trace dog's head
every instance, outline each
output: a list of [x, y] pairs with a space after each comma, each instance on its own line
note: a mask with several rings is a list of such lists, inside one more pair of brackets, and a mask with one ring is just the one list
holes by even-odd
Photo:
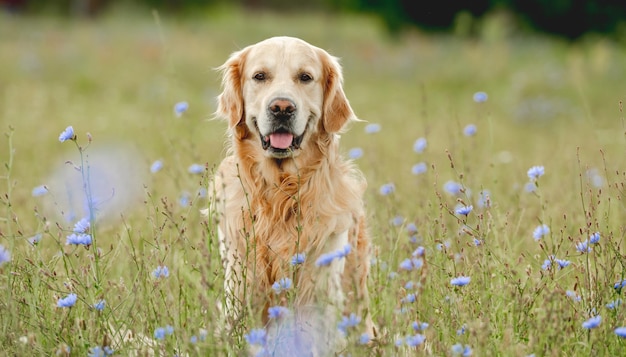
[[274, 37], [250, 46], [232, 54], [228, 60], [219, 68], [223, 74], [223, 92], [218, 98], [217, 115], [227, 119], [235, 140], [254, 140], [267, 157], [281, 159], [297, 156], [307, 145], [307, 141], [316, 134], [322, 132], [331, 134], [340, 132], [347, 122], [355, 117], [342, 88], [342, 77], [341, 68], [336, 58], [330, 55], [325, 51], [296, 38], [284, 37]]

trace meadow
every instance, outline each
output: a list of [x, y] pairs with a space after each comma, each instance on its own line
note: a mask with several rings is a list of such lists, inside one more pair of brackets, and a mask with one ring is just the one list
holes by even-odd
[[[199, 213], [208, 203], [207, 183], [224, 153], [226, 122], [211, 119], [221, 82], [215, 69], [231, 52], [273, 35], [299, 36], [341, 58], [345, 77], [345, 91], [360, 121], [342, 136], [342, 151], [355, 160], [369, 182], [366, 201], [374, 248], [370, 281], [371, 311], [381, 334], [375, 341], [363, 341], [361, 324], [345, 329], [348, 343], [343, 355], [526, 356], [616, 356], [626, 354], [626, 311], [621, 304], [626, 272], [625, 224], [626, 132], [622, 103], [626, 100], [626, 47], [594, 35], [574, 44], [547, 37], [520, 35], [507, 25], [506, 17], [490, 16], [475, 37], [423, 33], [413, 29], [391, 39], [375, 18], [354, 15], [253, 13], [212, 9], [182, 18], [142, 11], [118, 11], [90, 21], [0, 15], [0, 163], [0, 355], [204, 355], [246, 355], [251, 330], [263, 327], [254, 315], [227, 331], [216, 302], [223, 301], [222, 272], [214, 223]], [[58, 138], [71, 125], [77, 138], [69, 136]]]

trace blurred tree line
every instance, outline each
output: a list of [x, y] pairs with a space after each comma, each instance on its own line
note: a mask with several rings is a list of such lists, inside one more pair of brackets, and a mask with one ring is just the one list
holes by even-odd
[[403, 28], [411, 25], [430, 30], [451, 30], [459, 18], [470, 19], [470, 24], [492, 11], [505, 11], [512, 15], [510, 19], [525, 27], [539, 31], [560, 35], [571, 39], [575, 39], [588, 32], [617, 35], [626, 33], [626, 0], [445, 0], [431, 1], [409, 0], [307, 0], [303, 1], [291, 0], [0, 0], [0, 6], [8, 11], [30, 13], [52, 12], [78, 16], [96, 16], [115, 3], [130, 3], [166, 11], [187, 12], [197, 8], [218, 5], [232, 5], [252, 9], [269, 9], [277, 11], [317, 10], [326, 11], [362, 12], [373, 13], [381, 17], [391, 32], [398, 32]]

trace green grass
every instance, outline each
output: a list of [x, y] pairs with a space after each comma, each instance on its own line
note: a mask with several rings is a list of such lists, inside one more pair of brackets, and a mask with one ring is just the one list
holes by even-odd
[[[571, 45], [553, 39], [515, 36], [498, 27], [500, 18], [488, 19], [482, 37], [470, 39], [410, 31], [398, 39], [387, 38], [377, 21], [366, 17], [205, 11], [183, 20], [162, 14], [157, 21], [151, 12], [115, 13], [93, 21], [68, 21], [46, 18], [0, 17], [0, 118], [3, 133], [0, 162], [4, 163], [0, 184], [0, 244], [11, 253], [11, 261], [0, 266], [0, 351], [6, 355], [64, 355], [85, 355], [90, 348], [109, 345], [123, 356], [148, 348], [145, 344], [119, 343], [121, 330], [152, 338], [155, 329], [169, 325], [175, 330], [156, 347], [165, 354], [236, 355], [247, 347], [242, 335], [260, 324], [258, 318], [250, 317], [231, 334], [219, 328], [223, 320], [215, 302], [223, 300], [222, 275], [214, 226], [198, 213], [208, 202], [196, 194], [224, 155], [225, 122], [209, 121], [220, 89], [218, 75], [213, 71], [232, 51], [273, 35], [296, 35], [342, 58], [346, 92], [359, 118], [383, 126], [378, 134], [365, 134], [365, 123], [355, 123], [342, 139], [342, 148], [362, 147], [365, 155], [356, 162], [370, 182], [366, 197], [375, 252], [370, 283], [373, 316], [382, 333], [376, 350], [350, 342], [348, 350], [353, 356], [380, 353], [387, 355], [452, 355], [453, 344], [469, 345], [477, 356], [623, 355], [626, 343], [612, 332], [626, 323], [624, 308], [608, 309], [605, 305], [621, 297], [612, 285], [626, 278], [624, 189], [626, 174], [624, 114], [619, 102], [626, 100], [625, 48], [596, 37]], [[63, 188], [51, 186], [49, 195], [32, 197], [32, 187], [59, 182], [53, 172], [75, 172], [67, 162], [86, 167], [103, 153], [116, 163], [129, 156], [127, 166], [106, 166], [129, 184], [138, 181], [138, 190], [110, 194], [130, 198], [130, 206], [91, 227], [95, 242], [89, 249], [64, 244], [74, 224], [61, 218]], [[394, 346], [397, 339], [412, 334], [413, 321], [427, 322], [426, 342], [415, 349]], [[426, 269], [408, 273], [397, 268], [420, 245], [426, 248]], [[534, 193], [526, 193], [527, 170], [536, 164], [546, 167]], [[589, 254], [577, 252], [575, 245], [597, 231], [602, 238]], [[74, 125], [83, 156], [72, 142], [59, 143], [58, 134], [68, 125]], [[563, 269], [542, 270], [543, 261], [552, 255], [572, 263]], [[74, 291], [79, 299], [73, 308], [57, 308], [57, 300]], [[463, 184], [464, 192], [454, 197], [442, 188], [449, 179]], [[191, 104], [183, 118], [174, 117], [172, 106], [183, 99]], [[453, 214], [459, 201], [475, 207], [466, 219]], [[603, 317], [600, 326], [589, 331], [581, 324], [596, 313]], [[537, 242], [533, 238], [534, 228], [546, 223], [552, 232]], [[421, 154], [412, 151], [413, 142], [420, 137], [428, 138], [428, 148]], [[472, 277], [467, 287], [452, 287], [449, 279], [462, 275]], [[187, 167], [195, 162], [208, 166], [204, 175], [189, 175]], [[490, 207], [480, 208], [476, 200], [483, 189], [490, 191]], [[410, 174], [413, 163], [427, 162], [428, 172], [418, 176]], [[154, 279], [152, 271], [163, 264], [170, 269], [168, 278]], [[411, 242], [405, 228], [410, 222], [418, 226], [417, 243]], [[151, 175], [147, 167], [157, 158], [164, 162], [163, 170]], [[475, 137], [464, 137], [463, 128], [472, 122], [479, 130]], [[392, 181], [395, 193], [382, 197], [378, 187]], [[489, 94], [487, 103], [475, 103], [471, 97], [479, 90]], [[586, 173], [594, 168], [603, 184], [596, 188]], [[187, 192], [192, 202], [185, 207], [178, 204], [182, 192]], [[404, 305], [401, 300], [416, 289], [416, 302]], [[107, 302], [102, 312], [90, 307], [102, 298]], [[421, 287], [406, 290], [405, 283], [423, 280]], [[38, 233], [43, 236], [36, 246], [27, 241]], [[568, 289], [581, 297], [579, 302], [566, 296]], [[357, 327], [348, 338], [354, 342], [361, 333]]]

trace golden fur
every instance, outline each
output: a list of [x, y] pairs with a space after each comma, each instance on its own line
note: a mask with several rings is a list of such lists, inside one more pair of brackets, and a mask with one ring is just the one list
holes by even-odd
[[[339, 133], [349, 121], [356, 119], [342, 88], [342, 72], [337, 60], [325, 51], [298, 39], [286, 37], [276, 37], [261, 42], [234, 53], [219, 69], [223, 75], [223, 92], [218, 98], [217, 115], [229, 122], [229, 154], [220, 164], [213, 181], [215, 199], [212, 205], [220, 231], [220, 248], [225, 267], [225, 287], [228, 294], [227, 309], [228, 314], [238, 314], [250, 308], [267, 316], [267, 307], [278, 304], [287, 305], [286, 293], [275, 294], [270, 286], [282, 278], [294, 279], [289, 299], [296, 307], [315, 306], [333, 306], [336, 312], [356, 312], [363, 316], [368, 331], [373, 338], [374, 331], [369, 314], [367, 282], [369, 270], [370, 242], [366, 226], [362, 196], [366, 186], [364, 178], [351, 162], [344, 160], [339, 151]], [[295, 110], [289, 121], [289, 135], [301, 136], [302, 143], [285, 150], [271, 146], [271, 133], [259, 131], [281, 125], [268, 108], [278, 97], [294, 105]], [[345, 259], [336, 259], [328, 266], [315, 266], [320, 255], [341, 249], [347, 242], [352, 249]], [[297, 253], [306, 253], [305, 264], [293, 267], [290, 260]], [[264, 149], [263, 140], [268, 140], [269, 149]]]

